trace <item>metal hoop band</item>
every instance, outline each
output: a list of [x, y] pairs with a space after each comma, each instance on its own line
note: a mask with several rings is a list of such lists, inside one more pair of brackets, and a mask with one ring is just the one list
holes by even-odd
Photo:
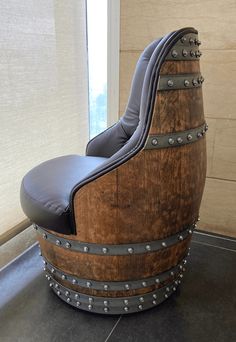
[[166, 281], [170, 276], [172, 279], [177, 277], [179, 273], [184, 270], [184, 266], [186, 263], [186, 257], [182, 261], [174, 267], [162, 273], [160, 273], [155, 276], [138, 280], [126, 281], [97, 281], [89, 279], [79, 278], [70, 274], [63, 272], [59, 269], [45, 260], [44, 261], [45, 266], [44, 270], [48, 272], [53, 280], [53, 276], [57, 276], [63, 280], [65, 280], [74, 285], [77, 285], [81, 287], [88, 288], [105, 291], [119, 291], [139, 289], [159, 284]]
[[[118, 298], [110, 297], [102, 297], [85, 295], [85, 294], [77, 292], [58, 283], [57, 281], [49, 279], [50, 282], [49, 285], [58, 296], [63, 300], [69, 304], [73, 306], [84, 310], [93, 312], [97, 313], [112, 314], [126, 314], [139, 311], [145, 310], [153, 307], [159, 304], [169, 297], [172, 293], [176, 291], [177, 286], [181, 283], [181, 279], [175, 280], [169, 284], [149, 293], [137, 296], [117, 297]], [[179, 276], [179, 279], [183, 277], [182, 272]]]
[[197, 88], [201, 87], [204, 80], [200, 73], [195, 73], [191, 74], [184, 74], [164, 75], [160, 75], [160, 77], [158, 87], [158, 91], [175, 90]]
[[164, 239], [150, 241], [143, 243], [117, 244], [119, 245], [112, 244], [108, 244], [104, 245], [102, 244], [88, 243], [75, 240], [71, 240], [60, 237], [50, 233], [41, 227], [34, 225], [34, 227], [38, 233], [43, 236], [43, 238], [51, 243], [56, 245], [59, 247], [84, 253], [94, 254], [99, 255], [124, 255], [141, 254], [153, 252], [169, 247], [179, 242], [184, 240], [191, 234], [196, 226], [195, 223], [185, 227], [181, 232], [170, 236]]
[[157, 135], [149, 135], [144, 149], [159, 149], [173, 147], [179, 147], [188, 144], [193, 143], [204, 137], [205, 134], [208, 129], [208, 126], [205, 122], [204, 124], [196, 128], [184, 131], [172, 133]]

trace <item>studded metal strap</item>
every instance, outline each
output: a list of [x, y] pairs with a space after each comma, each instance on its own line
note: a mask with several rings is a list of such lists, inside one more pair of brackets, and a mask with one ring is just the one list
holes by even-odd
[[201, 56], [202, 54], [200, 50], [199, 51], [199, 46], [201, 43], [198, 39], [197, 35], [195, 34], [188, 34], [184, 36], [174, 45], [174, 46], [168, 54], [166, 58], [166, 60], [198, 60]]
[[185, 89], [202, 87], [201, 86], [204, 80], [200, 73], [196, 73], [194, 74], [186, 74], [166, 75], [161, 75], [159, 81], [158, 87], [158, 91]]
[[101, 255], [122, 255], [141, 254], [148, 253], [160, 250], [171, 246], [187, 238], [190, 233], [191, 235], [193, 230], [196, 226], [196, 223], [184, 227], [184, 228], [180, 233], [172, 235], [164, 239], [150, 241], [143, 243], [117, 244], [119, 245], [111, 244], [107, 244], [105, 245], [101, 244], [89, 243], [73, 240], [66, 239], [55, 235], [48, 232], [40, 226], [34, 225], [34, 227], [39, 234], [45, 239], [51, 243], [63, 248], [85, 253]]
[[144, 149], [158, 149], [172, 147], [177, 147], [188, 144], [193, 143], [197, 141], [203, 137], [208, 129], [208, 126], [205, 122], [204, 124], [196, 128], [184, 131], [159, 135], [149, 135]]
[[44, 270], [50, 274], [51, 280], [55, 276], [72, 284], [77, 285], [81, 287], [89, 288], [98, 290], [109, 291], [129, 290], [138, 289], [142, 288], [147, 287], [165, 282], [169, 278], [176, 278], [180, 272], [184, 269], [184, 265], [187, 263], [186, 258], [183, 259], [179, 264], [165, 272], [159, 274], [155, 276], [138, 280], [126, 281], [97, 281], [89, 279], [82, 279], [67, 273], [63, 272], [59, 269], [50, 263], [45, 258], [44, 263], [45, 265]]
[[47, 276], [49, 281], [49, 285], [58, 296], [63, 300], [69, 304], [73, 306], [84, 310], [93, 312], [97, 313], [114, 314], [126, 314], [139, 311], [145, 310], [155, 306], [159, 304], [169, 297], [176, 290], [177, 286], [181, 283], [181, 279], [183, 276], [182, 272], [178, 278], [174, 280], [169, 284], [149, 293], [138, 296], [116, 297], [105, 297], [91, 296], [78, 292], [77, 292], [59, 284], [56, 280], [52, 280], [50, 276]]

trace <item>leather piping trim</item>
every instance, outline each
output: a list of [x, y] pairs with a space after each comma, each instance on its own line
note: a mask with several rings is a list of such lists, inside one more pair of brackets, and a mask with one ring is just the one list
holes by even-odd
[[76, 240], [72, 240], [63, 238], [50, 233], [38, 225], [33, 225], [38, 234], [42, 236], [44, 239], [60, 248], [62, 248], [86, 254], [103, 255], [110, 256], [139, 254], [143, 254], [153, 252], [170, 247], [176, 244], [181, 241], [185, 240], [193, 231], [196, 227], [196, 223], [184, 227], [182, 231], [178, 233], [165, 238], [153, 241], [149, 241], [142, 243], [115, 244], [99, 244], [83, 242]]
[[[148, 95], [146, 113], [145, 117], [146, 121], [144, 126], [143, 131], [138, 142], [135, 147], [130, 152], [119, 158], [110, 164], [107, 164], [105, 168], [98, 172], [91, 175], [76, 185], [72, 190], [70, 196], [70, 204], [71, 220], [72, 234], [75, 234], [76, 230], [76, 226], [75, 219], [73, 203], [76, 192], [84, 186], [94, 180], [113, 170], [127, 161], [137, 154], [144, 147], [150, 127], [153, 115], [153, 111], [158, 81], [160, 69], [168, 53], [172, 46], [174, 46], [179, 39], [186, 34], [193, 33], [197, 34], [199, 32], [193, 28], [184, 28], [177, 31], [172, 32], [167, 39], [163, 45], [160, 53], [153, 68], [152, 73], [150, 79], [150, 85]], [[148, 115], [149, 112], [152, 115]]]

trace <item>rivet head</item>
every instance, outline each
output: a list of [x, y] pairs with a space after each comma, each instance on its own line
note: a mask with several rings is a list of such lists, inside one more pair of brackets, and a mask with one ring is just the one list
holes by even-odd
[[62, 280], [65, 280], [66, 278], [66, 276], [64, 274], [61, 276]]
[[185, 258], [183, 261], [184, 266], [185, 265], [187, 264], [187, 260]]
[[67, 301], [68, 303], [72, 301], [71, 300], [68, 296]]
[[83, 251], [87, 253], [89, 250], [90, 249], [86, 246], [84, 246]]
[[192, 234], [193, 232], [190, 228], [188, 231], [189, 234]]
[[57, 288], [58, 290], [59, 286], [56, 282], [55, 287], [56, 288]]
[[131, 289], [130, 288], [129, 284], [125, 284], [125, 289], [127, 290]]
[[188, 51], [184, 49], [182, 50], [182, 54], [185, 58], [188, 54]]
[[107, 291], [109, 287], [106, 283], [103, 287], [105, 288], [103, 289]]
[[93, 310], [91, 309], [93, 308], [91, 304], [89, 304], [88, 307], [89, 310]]
[[177, 141], [179, 144], [183, 143], [183, 140], [180, 136], [179, 138], [178, 136]]
[[196, 57], [201, 57], [202, 53], [199, 49], [198, 51], [195, 52]]
[[129, 307], [125, 306], [127, 307], [124, 307], [124, 311], [128, 312], [129, 311]]
[[109, 302], [107, 301], [102, 302], [104, 303], [104, 306], [108, 306], [109, 304]]
[[178, 239], [181, 241], [183, 241], [183, 239], [184, 239], [182, 235], [179, 235]]
[[56, 245], [59, 246], [61, 245], [61, 241], [57, 239], [56, 241]]
[[143, 307], [140, 303], [140, 305], [138, 305], [138, 307], [141, 311], [143, 308]]
[[93, 298], [91, 297], [90, 296], [88, 300], [90, 304], [91, 303], [93, 302]]
[[174, 290], [172, 291], [176, 291], [176, 287], [171, 288]]
[[43, 267], [43, 270], [46, 271], [47, 270], [46, 267]]
[[158, 139], [154, 138], [151, 140], [152, 145], [154, 146], [158, 145]]
[[178, 277], [183, 278], [183, 274], [182, 273], [178, 275], [180, 276]]
[[124, 304], [127, 306], [129, 303], [130, 302], [126, 299], [125, 301], [124, 299]]
[[70, 294], [70, 292], [69, 291], [65, 291], [65, 296], [69, 296]]
[[189, 134], [187, 136], [187, 140], [191, 141], [193, 137], [191, 136], [193, 135]]
[[194, 44], [194, 40], [191, 36], [189, 39], [189, 41], [190, 45]]
[[181, 280], [178, 280], [178, 284], [180, 285], [181, 284]]
[[52, 288], [54, 285], [55, 284], [51, 283], [48, 285]]
[[153, 305], [157, 305], [157, 304], [156, 300], [154, 300], [152, 301]]
[[168, 294], [166, 294], [163, 296], [167, 299], [168, 298]]
[[177, 279], [175, 282], [175, 285], [177, 285], [177, 287], [179, 283]]
[[190, 83], [188, 80], [184, 80], [184, 86], [187, 87], [191, 84]]
[[192, 82], [193, 86], [197, 86], [198, 84], [198, 83], [197, 79], [193, 79]]
[[175, 50], [173, 50], [172, 53], [172, 57], [175, 58], [178, 56], [178, 52]]
[[151, 251], [151, 246], [150, 245], [146, 245], [145, 249], [148, 251]]
[[144, 282], [142, 282], [142, 286], [145, 287], [147, 286], [147, 284], [144, 280]]
[[77, 282], [76, 278], [75, 280], [74, 278], [72, 281], [72, 284], [76, 284]]
[[179, 269], [182, 270], [183, 266], [181, 265], [179, 265]]
[[76, 305], [78, 308], [81, 304], [81, 302], [77, 301], [76, 304]]
[[173, 271], [171, 271], [170, 274], [172, 277], [175, 275]]
[[89, 289], [92, 285], [92, 283], [88, 281], [87, 280], [86, 285]]
[[57, 291], [57, 295], [60, 296], [61, 294], [61, 292], [59, 291]]
[[53, 267], [51, 270], [51, 273], [55, 273], [55, 269]]
[[153, 294], [153, 298], [156, 299], [157, 299], [157, 295], [155, 294]]
[[193, 57], [195, 57], [195, 51], [191, 50], [190, 52], [190, 56]]
[[162, 242], [162, 247], [167, 247], [167, 244], [164, 242]]
[[173, 138], [169, 138], [168, 141], [169, 144], [172, 145], [174, 144], [174, 139]]
[[182, 37], [181, 40], [182, 43], [185, 43], [186, 41], [186, 37]]
[[141, 298], [140, 296], [139, 301], [143, 303], [144, 302], [144, 298], [142, 296]]
[[134, 251], [133, 248], [128, 248], [128, 252], [129, 254], [133, 254]]
[[168, 80], [167, 83], [168, 87], [173, 87], [174, 85], [174, 84], [173, 80]]
[[202, 133], [200, 132], [198, 132], [197, 135], [198, 138], [201, 138], [202, 137]]
[[45, 233], [43, 233], [43, 239], [47, 239], [47, 234]]
[[69, 249], [71, 246], [71, 245], [68, 241], [65, 243], [65, 247]]
[[160, 280], [157, 278], [156, 277], [155, 282], [158, 284], [160, 284]]
[[105, 255], [106, 254], [108, 253], [108, 248], [104, 247], [103, 246], [102, 251]]
[[109, 308], [108, 307], [104, 307], [103, 311], [104, 309], [104, 312], [108, 312], [109, 310]]
[[74, 297], [76, 301], [78, 299], [81, 297], [77, 294], [76, 293]]
[[168, 287], [166, 287], [166, 292], [170, 292], [170, 288]]

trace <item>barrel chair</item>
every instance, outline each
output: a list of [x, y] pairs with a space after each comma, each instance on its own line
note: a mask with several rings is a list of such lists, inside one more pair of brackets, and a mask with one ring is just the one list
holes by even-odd
[[202, 95], [202, 86], [203, 78], [200, 73], [199, 60], [200, 56], [198, 34], [194, 28], [184, 28], [173, 32], [151, 43], [143, 52], [138, 61], [134, 75], [127, 107], [124, 114], [118, 122], [88, 142], [85, 156], [73, 155], [59, 157], [40, 164], [27, 173], [22, 182], [21, 191], [21, 202], [24, 212], [34, 224], [45, 265], [44, 269], [51, 288], [60, 299], [75, 307], [97, 313], [110, 314], [124, 314], [145, 310], [156, 306], [176, 291], [184, 272], [192, 234], [199, 216], [199, 209], [204, 187], [206, 172], [206, 147], [205, 134], [208, 128], [204, 118]]

